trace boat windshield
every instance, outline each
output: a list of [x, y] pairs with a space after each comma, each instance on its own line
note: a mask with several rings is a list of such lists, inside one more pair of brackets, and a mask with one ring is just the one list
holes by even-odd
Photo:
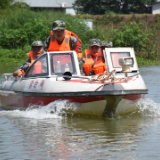
[[120, 66], [118, 61], [120, 57], [121, 58], [126, 57], [130, 57], [130, 52], [110, 52], [112, 60], [112, 64], [114, 68], [121, 68], [121, 66]]
[[60, 54], [52, 53], [54, 54], [50, 54], [51, 70], [51, 74], [64, 74], [65, 72], [69, 72], [73, 74], [76, 74], [76, 70], [74, 60], [73, 53], [64, 53]]
[[41, 56], [38, 60], [39, 61], [37, 61], [31, 66], [29, 70], [25, 75], [24, 77], [26, 78], [31, 77], [41, 76], [45, 76], [48, 75], [48, 66], [47, 59], [47, 55], [43, 55], [45, 56]]

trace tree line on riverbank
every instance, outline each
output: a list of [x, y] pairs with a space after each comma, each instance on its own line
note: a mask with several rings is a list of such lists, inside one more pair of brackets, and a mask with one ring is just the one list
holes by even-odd
[[[79, 14], [75, 16], [67, 15], [65, 13], [48, 10], [38, 11], [33, 11], [28, 7], [22, 7], [22, 3], [18, 3], [5, 9], [0, 10], [0, 63], [23, 63], [27, 58], [26, 53], [31, 50], [31, 43], [36, 40], [40, 40], [44, 42], [49, 35], [52, 28], [52, 23], [56, 20], [63, 20], [66, 24], [66, 28], [72, 31], [78, 35], [82, 41], [82, 47], [83, 51], [89, 47], [89, 40], [93, 38], [98, 38], [102, 40], [108, 40], [113, 42], [114, 47], [134, 47], [137, 56], [139, 57], [138, 62], [140, 64], [144, 64], [159, 63], [160, 56], [159, 55], [159, 49], [160, 27], [160, 15], [133, 15], [135, 14], [128, 15], [124, 15], [110, 14], [98, 16], [92, 15], [83, 15]], [[83, 22], [82, 24], [82, 19], [93, 19], [93, 31], [88, 28]]]
[[156, 0], [75, 0], [74, 4], [73, 4], [77, 9], [79, 13], [91, 14], [98, 15], [111, 13], [122, 14], [139, 13], [151, 13], [152, 3], [158, 1]]

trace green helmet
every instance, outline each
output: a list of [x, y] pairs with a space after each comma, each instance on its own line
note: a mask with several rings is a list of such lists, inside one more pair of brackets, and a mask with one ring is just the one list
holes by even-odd
[[101, 41], [101, 47], [112, 47], [113, 45], [111, 41]]
[[43, 46], [43, 42], [41, 41], [34, 41], [31, 46], [33, 47], [36, 46]]
[[89, 42], [89, 44], [90, 48], [92, 46], [101, 46], [100, 43], [101, 42], [100, 39], [91, 39]]
[[55, 20], [57, 21], [53, 22], [53, 28], [51, 29], [56, 30], [60, 29], [64, 30], [65, 28], [65, 22], [64, 22], [60, 20]]

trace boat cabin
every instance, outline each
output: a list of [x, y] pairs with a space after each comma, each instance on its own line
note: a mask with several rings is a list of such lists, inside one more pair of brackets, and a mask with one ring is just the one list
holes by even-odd
[[61, 75], [65, 73], [65, 72], [69, 72], [73, 75], [75, 75], [80, 76], [80, 72], [79, 65], [77, 57], [77, 53], [74, 51], [65, 51], [61, 52], [47, 52], [40, 56], [32, 65], [28, 71], [25, 75], [24, 78], [35, 77], [44, 77], [48, 76], [48, 77], [56, 75]]
[[[77, 55], [78, 54], [74, 51], [65, 51], [61, 52], [47, 52], [40, 56], [32, 65], [25, 75], [24, 78], [44, 77], [58, 76], [62, 75], [75, 76], [81, 76], [80, 71]], [[127, 72], [126, 69], [129, 69], [128, 73], [129, 72], [137, 72], [138, 68], [133, 48], [106, 48], [103, 53], [104, 55], [105, 60], [108, 72], [109, 73], [113, 71], [115, 69], [117, 73], [126, 72]], [[67, 72], [72, 74], [63, 74]]]
[[[107, 69], [109, 73], [113, 71], [114, 70], [116, 70], [117, 73], [123, 72], [123, 67], [124, 69], [126, 65], [127, 67], [128, 65], [130, 72], [136, 72], [138, 71], [138, 67], [136, 59], [134, 49], [132, 48], [124, 47], [122, 48], [106, 48], [103, 52], [107, 68]], [[123, 62], [125, 63], [122, 63]]]

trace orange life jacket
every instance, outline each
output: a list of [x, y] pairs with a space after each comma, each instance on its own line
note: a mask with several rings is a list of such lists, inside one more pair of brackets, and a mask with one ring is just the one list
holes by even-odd
[[[34, 66], [34, 74], [41, 74], [42, 72], [42, 63], [39, 61], [37, 61]], [[29, 51], [30, 54], [29, 55], [31, 60], [31, 64], [39, 57], [35, 57], [33, 54], [33, 52], [30, 53]]]
[[71, 51], [70, 44], [70, 39], [71, 35], [75, 36], [80, 42], [81, 44], [81, 41], [76, 34], [67, 30], [65, 30], [65, 36], [63, 41], [62, 44], [59, 45], [57, 40], [54, 36], [53, 30], [52, 32], [51, 30], [50, 41], [49, 47], [47, 51]]
[[94, 71], [95, 75], [99, 73], [104, 73], [104, 71], [107, 71], [106, 65], [107, 64], [103, 63], [103, 57], [102, 53], [97, 53], [95, 59], [96, 57], [95, 61], [93, 60], [92, 55], [89, 49], [87, 50], [85, 50], [85, 55], [86, 59], [85, 60], [85, 64], [83, 66], [85, 74], [88, 75], [90, 71]]
[[[34, 74], [41, 74], [42, 72], [42, 66], [41, 62], [37, 61], [39, 62], [36, 62], [35, 66], [34, 64]], [[35, 57], [32, 50], [31, 52], [30, 50], [28, 57], [29, 55], [29, 59], [31, 59], [31, 64], [39, 57]], [[26, 75], [25, 74], [24, 70], [22, 70], [22, 76]]]

